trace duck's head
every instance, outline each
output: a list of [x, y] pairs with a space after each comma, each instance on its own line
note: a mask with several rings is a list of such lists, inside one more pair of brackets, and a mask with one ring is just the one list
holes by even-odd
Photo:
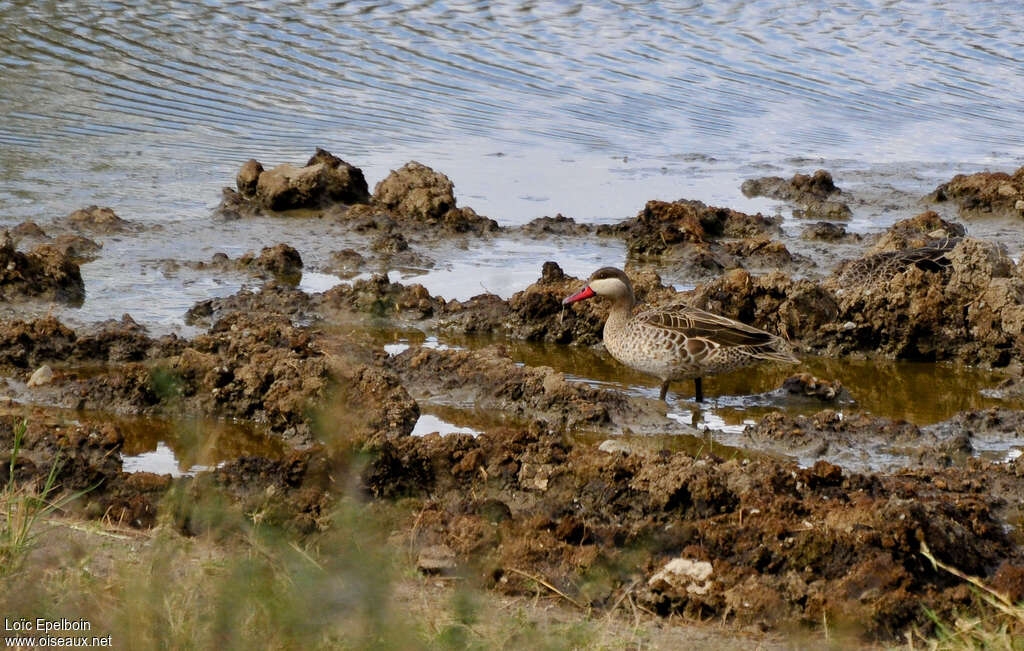
[[581, 291], [568, 297], [563, 300], [563, 305], [569, 304], [596, 296], [602, 296], [617, 300], [631, 300], [633, 296], [633, 291], [631, 283], [628, 277], [623, 271], [613, 267], [603, 267], [592, 274], [588, 280], [587, 284]]

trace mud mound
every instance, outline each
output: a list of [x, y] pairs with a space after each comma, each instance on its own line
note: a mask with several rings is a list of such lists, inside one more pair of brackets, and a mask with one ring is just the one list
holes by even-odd
[[316, 152], [307, 162], [305, 166], [299, 167], [286, 163], [266, 171], [258, 161], [251, 160], [244, 164], [236, 178], [238, 194], [266, 210], [279, 211], [303, 208], [322, 208], [335, 203], [353, 204], [366, 202], [369, 198], [368, 187], [362, 171], [319, 147]]
[[553, 217], [547, 216], [536, 218], [513, 230], [528, 236], [538, 238], [549, 236], [579, 236], [588, 235], [594, 232], [595, 227], [590, 224], [580, 223], [570, 217], [566, 217], [559, 213]]
[[27, 254], [16, 251], [13, 240], [8, 232], [4, 231], [0, 236], [0, 302], [31, 298], [36, 298], [74, 304], [83, 302], [85, 294], [85, 289], [78, 265], [66, 255], [52, 245], [46, 244], [39, 245]]
[[847, 232], [845, 226], [824, 221], [819, 221], [804, 228], [800, 235], [801, 239], [808, 240], [814, 240], [828, 242], [857, 242], [861, 240], [861, 235]]
[[386, 275], [380, 274], [368, 279], [356, 281], [350, 285], [339, 285], [316, 297], [321, 313], [329, 315], [333, 312], [354, 312], [397, 320], [418, 321], [427, 319], [442, 311], [445, 304], [444, 299], [431, 296], [421, 284], [407, 286], [389, 281]]
[[636, 256], [663, 256], [686, 244], [705, 244], [715, 239], [752, 237], [768, 233], [776, 233], [779, 229], [775, 219], [758, 214], [750, 215], [726, 208], [710, 207], [699, 201], [683, 200], [671, 202], [653, 200], [647, 202], [644, 209], [633, 218], [612, 226], [600, 226], [597, 230], [598, 234], [622, 237], [626, 241], [630, 255]]
[[540, 577], [585, 605], [609, 607], [632, 591], [655, 613], [728, 618], [771, 625], [820, 620], [824, 611], [830, 624], [856, 625], [870, 638], [893, 639], [909, 626], [926, 624], [919, 603], [944, 613], [960, 602], [964, 591], [949, 575], [938, 573], [918, 552], [923, 539], [940, 559], [977, 575], [990, 576], [1004, 561], [1021, 562], [1014, 545], [992, 513], [993, 500], [978, 486], [948, 480], [940, 490], [922, 478], [859, 476], [823, 462], [805, 469], [774, 461], [725, 461], [712, 457], [697, 459], [681, 454], [632, 455], [568, 443], [561, 437], [538, 428], [466, 436], [407, 438], [384, 443], [362, 479], [376, 495], [421, 495], [426, 501], [417, 521], [413, 544], [423, 550], [441, 544], [452, 550], [459, 564], [502, 592], [532, 593], [536, 585], [528, 576]]
[[802, 208], [794, 211], [794, 216], [814, 219], [837, 220], [849, 219], [852, 213], [846, 204], [834, 199], [842, 191], [834, 184], [831, 174], [824, 170], [818, 170], [812, 175], [796, 174], [789, 180], [778, 177], [765, 177], [744, 181], [740, 189], [746, 197], [766, 196], [799, 204]]
[[315, 312], [312, 297], [289, 283], [280, 283], [272, 281], [265, 284], [256, 291], [244, 288], [235, 294], [222, 298], [206, 299], [195, 304], [187, 311], [184, 319], [186, 324], [207, 327], [231, 313], [261, 313], [285, 315], [296, 321], [308, 320]]
[[636, 430], [649, 429], [653, 426], [669, 427], [672, 423], [664, 415], [664, 407], [650, 401], [635, 401], [620, 392], [594, 388], [578, 383], [566, 381], [564, 375], [546, 367], [529, 367], [516, 364], [501, 346], [494, 346], [476, 351], [411, 348], [389, 359], [386, 365], [399, 376], [415, 397], [422, 398], [443, 394], [444, 402], [471, 405], [477, 408], [492, 409], [529, 420], [539, 418], [557, 428], [582, 429], [620, 429], [626, 427]]
[[239, 418], [266, 425], [273, 432], [297, 443], [311, 441], [310, 410], [325, 397], [330, 379], [323, 355], [314, 347], [309, 332], [292, 327], [286, 318], [263, 314], [235, 313], [217, 322], [208, 334], [201, 335], [184, 345], [177, 354], [151, 363], [128, 363], [102, 373], [70, 381], [62, 386], [62, 404], [79, 409], [91, 409], [123, 414], [196, 413], [209, 417]]
[[1000, 172], [981, 172], [969, 175], [956, 175], [948, 182], [937, 187], [926, 199], [937, 202], [954, 201], [963, 214], [1006, 214], [1024, 217], [1024, 166], [1011, 175]]
[[421, 228], [434, 228], [453, 233], [470, 233], [478, 235], [499, 231], [498, 222], [479, 215], [470, 208], [457, 208], [453, 183], [447, 176], [415, 161], [411, 161], [398, 170], [394, 170], [375, 187], [373, 198], [375, 206], [396, 215], [401, 222], [410, 222]]
[[[68, 424], [39, 410], [35, 410], [27, 416], [27, 427], [14, 468], [14, 481], [37, 492], [42, 490], [52, 469], [56, 468], [54, 479], [55, 492], [47, 497], [52, 500], [58, 496], [81, 492], [79, 499], [65, 504], [62, 508], [96, 518], [105, 518], [137, 527], [150, 527], [154, 525], [159, 501], [170, 482], [170, 478], [141, 473], [134, 475], [123, 474], [120, 453], [125, 438], [115, 424], [90, 422]], [[14, 431], [21, 424], [23, 416], [0, 415], [0, 486], [6, 486], [10, 478], [10, 464]]]
[[[781, 243], [771, 241], [769, 236], [780, 232], [777, 220], [760, 214], [750, 215], [725, 208], [710, 207], [698, 201], [682, 200], [674, 202], [648, 201], [643, 211], [633, 218], [615, 225], [597, 227], [596, 234], [624, 238], [631, 259], [653, 259], [663, 263], [670, 261], [690, 277], [704, 277], [717, 274], [726, 269], [740, 268], [747, 259], [754, 264], [789, 264], [793, 258]], [[722, 242], [727, 238], [741, 241]]]
[[128, 231], [135, 228], [134, 224], [119, 217], [112, 208], [93, 205], [86, 208], [76, 210], [65, 218], [67, 225], [77, 230], [83, 230], [97, 233], [110, 234]]
[[962, 225], [944, 220], [934, 211], [927, 211], [914, 217], [899, 221], [889, 228], [870, 249], [868, 253], [877, 253], [932, 246], [939, 246], [956, 238], [961, 238], [966, 235], [966, 231]]

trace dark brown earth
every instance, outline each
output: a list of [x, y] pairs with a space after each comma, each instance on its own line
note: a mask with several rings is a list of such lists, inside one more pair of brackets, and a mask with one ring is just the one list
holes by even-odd
[[41, 299], [76, 304], [84, 300], [85, 290], [79, 267], [67, 254], [50, 244], [40, 244], [27, 253], [17, 252], [12, 238], [6, 230], [0, 233], [0, 303], [24, 299]]
[[939, 203], [952, 201], [956, 203], [962, 214], [968, 216], [990, 214], [1012, 215], [1024, 217], [1024, 166], [1011, 174], [1000, 172], [981, 172], [968, 175], [956, 175], [949, 181], [937, 187], [926, 199]]

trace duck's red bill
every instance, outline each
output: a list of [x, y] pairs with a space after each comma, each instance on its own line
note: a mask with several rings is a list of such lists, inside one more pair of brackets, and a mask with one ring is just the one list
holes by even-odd
[[595, 296], [595, 293], [588, 284], [584, 289], [577, 293], [564, 299], [563, 301], [563, 305], [569, 304]]

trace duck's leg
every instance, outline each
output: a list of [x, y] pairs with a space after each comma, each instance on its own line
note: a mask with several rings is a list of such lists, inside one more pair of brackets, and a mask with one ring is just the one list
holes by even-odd
[[667, 379], [662, 383], [660, 391], [659, 400], [665, 401], [670, 382], [671, 381]]
[[695, 379], [695, 401], [699, 403], [703, 402], [702, 379], [700, 376]]

